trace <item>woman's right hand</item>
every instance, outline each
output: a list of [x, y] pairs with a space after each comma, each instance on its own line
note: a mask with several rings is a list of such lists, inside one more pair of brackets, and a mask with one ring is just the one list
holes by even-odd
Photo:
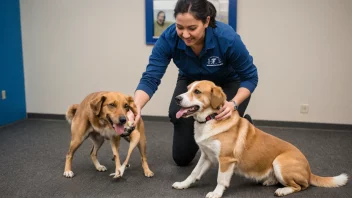
[[150, 99], [149, 95], [145, 92], [141, 90], [137, 90], [135, 93], [134, 98], [134, 102], [136, 106], [136, 112], [134, 125], [135, 127], [141, 118], [141, 110], [149, 100]]
[[136, 111], [137, 114], [135, 116], [134, 124], [132, 125], [136, 126], [139, 121], [141, 117], [141, 107], [138, 105], [136, 105], [136, 107], [137, 113]]

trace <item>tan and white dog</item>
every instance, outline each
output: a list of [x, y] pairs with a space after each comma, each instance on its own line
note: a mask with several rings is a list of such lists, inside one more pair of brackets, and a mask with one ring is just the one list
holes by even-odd
[[[116, 167], [115, 173], [109, 174], [115, 178], [122, 177], [133, 149], [138, 145], [139, 150], [141, 155], [142, 165], [145, 177], [152, 177], [154, 174], [149, 168], [146, 155], [146, 141], [144, 124], [142, 119], [137, 123], [135, 129], [131, 129], [134, 119], [134, 115], [136, 112], [136, 108], [132, 97], [118, 92], [97, 92], [89, 95], [79, 104], [75, 104], [70, 106], [66, 114], [66, 118], [71, 125], [71, 140], [68, 152], [66, 156], [66, 161], [65, 165], [64, 176], [70, 178], [74, 176], [74, 174], [71, 169], [73, 156], [75, 152], [85, 139], [89, 137], [93, 143], [93, 145], [90, 156], [96, 169], [99, 171], [107, 171], [106, 167], [100, 164], [97, 158], [97, 152], [106, 139], [110, 140], [111, 147], [114, 155], [114, 159]], [[126, 139], [130, 142], [128, 153], [124, 162], [121, 166], [118, 153], [121, 135], [125, 134], [126, 130], [124, 129], [129, 129], [133, 130]]]
[[201, 178], [204, 173], [208, 170], [213, 163], [218, 163], [219, 168], [218, 170], [217, 185], [214, 191], [207, 194], [206, 197], [211, 198], [217, 198], [222, 196], [225, 189], [229, 186], [232, 175], [235, 173], [260, 182], [267, 186], [280, 183], [285, 187], [276, 189], [275, 195], [280, 196], [286, 195], [306, 189], [310, 185], [325, 187], [338, 187], [346, 184], [348, 179], [346, 173], [335, 177], [322, 177], [315, 175], [311, 172], [309, 164], [306, 158], [299, 149], [287, 142], [264, 132], [258, 129], [245, 119], [240, 117], [236, 111], [229, 119], [218, 121], [209, 118], [209, 115], [216, 113], [226, 100], [226, 96], [220, 87], [209, 81], [198, 81], [189, 85], [187, 92], [176, 97], [177, 103], [181, 106], [181, 110], [177, 113], [177, 117], [186, 117], [193, 116], [195, 120], [194, 129], [194, 137], [201, 151], [201, 156], [196, 166], [190, 175], [184, 181], [174, 183], [172, 186], [177, 189], [186, 189], [193, 183]]

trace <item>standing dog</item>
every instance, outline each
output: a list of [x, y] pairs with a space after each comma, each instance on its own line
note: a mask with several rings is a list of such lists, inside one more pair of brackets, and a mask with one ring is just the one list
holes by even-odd
[[71, 140], [68, 153], [67, 152], [64, 174], [64, 176], [70, 178], [74, 176], [71, 167], [73, 155], [77, 149], [88, 136], [93, 141], [93, 146], [90, 155], [94, 165], [98, 171], [107, 171], [106, 167], [100, 164], [97, 158], [97, 153], [106, 138], [109, 140], [113, 151], [116, 168], [115, 173], [111, 174], [115, 178], [122, 177], [133, 149], [138, 145], [139, 150], [141, 155], [142, 165], [145, 177], [152, 177], [154, 174], [149, 168], [146, 155], [146, 141], [144, 125], [142, 118], [136, 125], [136, 128], [131, 133], [129, 137], [130, 144], [127, 157], [123, 164], [120, 164], [119, 153], [118, 151], [120, 142], [120, 138], [125, 132], [125, 131], [130, 129], [130, 125], [134, 118], [134, 113], [136, 113], [136, 108], [132, 97], [118, 92], [97, 92], [89, 95], [79, 104], [75, 104], [70, 106], [66, 114], [66, 118], [71, 125]]
[[188, 86], [189, 91], [176, 97], [177, 103], [181, 106], [181, 110], [175, 115], [179, 118], [193, 116], [195, 120], [195, 126], [194, 137], [201, 151], [201, 156], [196, 166], [190, 175], [184, 181], [174, 183], [172, 186], [177, 189], [186, 189], [197, 180], [208, 170], [212, 163], [218, 163], [219, 167], [217, 180], [218, 184], [213, 192], [209, 192], [205, 197], [214, 198], [221, 197], [226, 187], [228, 187], [233, 173], [239, 174], [257, 181], [263, 182], [266, 186], [273, 185], [280, 183], [286, 187], [276, 189], [275, 195], [280, 196], [286, 195], [306, 189], [309, 185], [313, 185], [323, 187], [338, 187], [346, 184], [348, 179], [346, 173], [335, 177], [322, 177], [312, 174], [310, 168], [309, 163], [301, 151], [291, 144], [278, 138], [264, 132], [256, 128], [245, 119], [241, 118], [236, 111], [229, 119], [218, 121], [212, 119], [212, 115], [225, 103], [226, 96], [220, 87], [209, 81], [197, 81]]

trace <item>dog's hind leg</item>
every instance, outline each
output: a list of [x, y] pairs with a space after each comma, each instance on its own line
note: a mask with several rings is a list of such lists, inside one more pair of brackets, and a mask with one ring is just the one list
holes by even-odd
[[279, 155], [274, 161], [273, 165], [275, 176], [280, 183], [286, 187], [282, 188], [278, 188], [275, 192], [275, 196], [283, 196], [306, 189], [309, 185], [308, 181], [310, 172], [308, 163], [304, 157], [298, 155], [293, 155], [295, 158], [291, 157], [292, 154], [288, 153]]
[[90, 155], [94, 165], [95, 166], [97, 170], [102, 172], [107, 170], [107, 168], [103, 165], [100, 164], [97, 158], [97, 153], [100, 148], [104, 142], [104, 138], [97, 133], [91, 133], [90, 136], [89, 136], [93, 144], [93, 146]]
[[84, 124], [77, 124], [73, 123], [71, 127], [71, 133], [72, 135], [68, 153], [67, 152], [66, 158], [65, 167], [63, 175], [68, 178], [72, 178], [74, 175], [74, 173], [72, 171], [72, 162], [73, 156], [75, 152], [79, 147], [85, 139], [85, 134], [87, 130], [87, 126]]

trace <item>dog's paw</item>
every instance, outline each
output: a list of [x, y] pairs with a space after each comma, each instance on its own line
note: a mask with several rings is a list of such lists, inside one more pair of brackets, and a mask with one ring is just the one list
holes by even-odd
[[186, 189], [190, 187], [190, 184], [189, 184], [185, 182], [175, 182], [172, 186], [173, 188], [178, 189]]
[[284, 196], [292, 193], [295, 191], [290, 187], [285, 187], [283, 188], [279, 188], [275, 191], [274, 195], [279, 196]]
[[209, 192], [206, 196], [206, 198], [221, 198], [221, 195], [218, 194], [214, 192]]
[[108, 176], [113, 176], [113, 179], [121, 178], [122, 177], [119, 172], [117, 173], [112, 173]]
[[101, 165], [97, 166], [96, 168], [99, 172], [103, 172], [107, 171], [107, 168], [105, 166]]
[[126, 167], [127, 166], [123, 165], [119, 168], [120, 177], [122, 177], [124, 173]]
[[155, 176], [154, 175], [154, 173], [150, 170], [145, 170], [144, 173], [145, 176], [150, 178], [151, 177]]
[[67, 178], [72, 178], [74, 175], [75, 174], [71, 171], [66, 171], [62, 174]]
[[123, 165], [117, 169], [115, 173], [111, 173], [110, 176], [113, 176], [114, 179], [119, 178], [121, 178], [122, 177], [126, 167], [127, 166]]

